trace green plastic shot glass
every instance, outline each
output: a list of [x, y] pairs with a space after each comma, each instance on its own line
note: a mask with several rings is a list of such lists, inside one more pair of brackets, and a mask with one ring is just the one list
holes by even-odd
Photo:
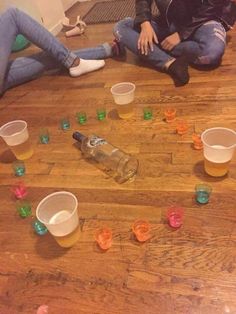
[[23, 218], [25, 218], [32, 215], [31, 206], [31, 204], [29, 202], [25, 201], [17, 201], [16, 203], [16, 207], [20, 217]]
[[148, 107], [144, 107], [146, 108], [143, 108], [143, 118], [144, 120], [148, 120], [152, 119], [153, 115], [153, 113], [152, 108]]
[[76, 114], [76, 119], [78, 123], [82, 125], [86, 123], [87, 121], [87, 116], [86, 112], [82, 111], [78, 112]]
[[106, 109], [104, 108], [98, 108], [96, 112], [97, 114], [97, 119], [100, 121], [104, 120], [106, 117]]

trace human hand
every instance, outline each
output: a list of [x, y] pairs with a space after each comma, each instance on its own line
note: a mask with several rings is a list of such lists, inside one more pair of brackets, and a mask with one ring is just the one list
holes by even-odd
[[148, 55], [149, 49], [152, 51], [153, 51], [153, 43], [154, 41], [157, 45], [158, 44], [158, 40], [156, 34], [153, 29], [150, 22], [148, 21], [146, 21], [141, 24], [141, 32], [138, 41], [138, 48], [141, 52], [141, 54], [143, 54]]
[[179, 34], [176, 32], [172, 34], [164, 39], [161, 43], [162, 48], [168, 51], [171, 51], [175, 46], [181, 42], [181, 40]]

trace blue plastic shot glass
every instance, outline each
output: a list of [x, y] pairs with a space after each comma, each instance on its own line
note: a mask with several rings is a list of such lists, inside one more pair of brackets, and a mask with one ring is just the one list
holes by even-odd
[[198, 184], [195, 186], [196, 196], [196, 201], [200, 204], [207, 204], [209, 201], [210, 195], [212, 191], [212, 189], [210, 185], [206, 184]]
[[50, 139], [49, 134], [49, 132], [47, 128], [44, 128], [40, 129], [39, 137], [41, 145], [42, 144], [48, 144]]
[[14, 161], [12, 166], [13, 168], [13, 169], [15, 176], [19, 176], [18, 177], [26, 175], [25, 174], [25, 165], [23, 161], [17, 161], [19, 160], [15, 161]]

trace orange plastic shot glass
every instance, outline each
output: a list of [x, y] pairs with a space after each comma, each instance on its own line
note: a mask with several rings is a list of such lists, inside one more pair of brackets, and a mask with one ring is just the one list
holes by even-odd
[[203, 144], [201, 138], [201, 136], [195, 133], [192, 135], [193, 143], [193, 145], [194, 149], [199, 150], [203, 149]]
[[172, 206], [168, 209], [167, 214], [167, 216], [169, 224], [172, 228], [179, 228], [183, 224], [183, 220], [184, 210], [182, 207]]
[[165, 118], [165, 120], [168, 124], [169, 123], [175, 120], [176, 114], [176, 109], [174, 108], [167, 108], [164, 112]]
[[133, 225], [132, 228], [132, 230], [136, 237], [139, 242], [144, 242], [151, 238], [150, 231], [150, 224], [145, 220], [136, 220]]
[[188, 125], [186, 121], [180, 120], [182, 121], [178, 121], [176, 128], [176, 132], [180, 135], [183, 135], [187, 133], [188, 129]]
[[105, 228], [98, 229], [95, 234], [95, 239], [99, 246], [102, 250], [107, 250], [111, 247], [112, 243], [112, 232], [109, 228], [103, 227]]

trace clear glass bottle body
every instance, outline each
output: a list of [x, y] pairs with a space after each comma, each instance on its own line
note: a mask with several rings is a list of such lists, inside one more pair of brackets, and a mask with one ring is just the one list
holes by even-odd
[[[74, 135], [72, 136], [81, 142], [81, 146], [80, 148], [86, 159], [87, 158], [91, 158], [98, 163], [99, 167], [104, 171], [110, 176], [114, 177], [114, 178], [118, 183], [122, 183], [132, 178], [136, 175], [138, 168], [138, 160], [135, 158], [125, 153], [116, 147], [108, 143], [103, 139], [95, 135], [92, 135], [88, 137], [80, 137], [80, 139]], [[77, 131], [73, 134], [78, 133]]]

